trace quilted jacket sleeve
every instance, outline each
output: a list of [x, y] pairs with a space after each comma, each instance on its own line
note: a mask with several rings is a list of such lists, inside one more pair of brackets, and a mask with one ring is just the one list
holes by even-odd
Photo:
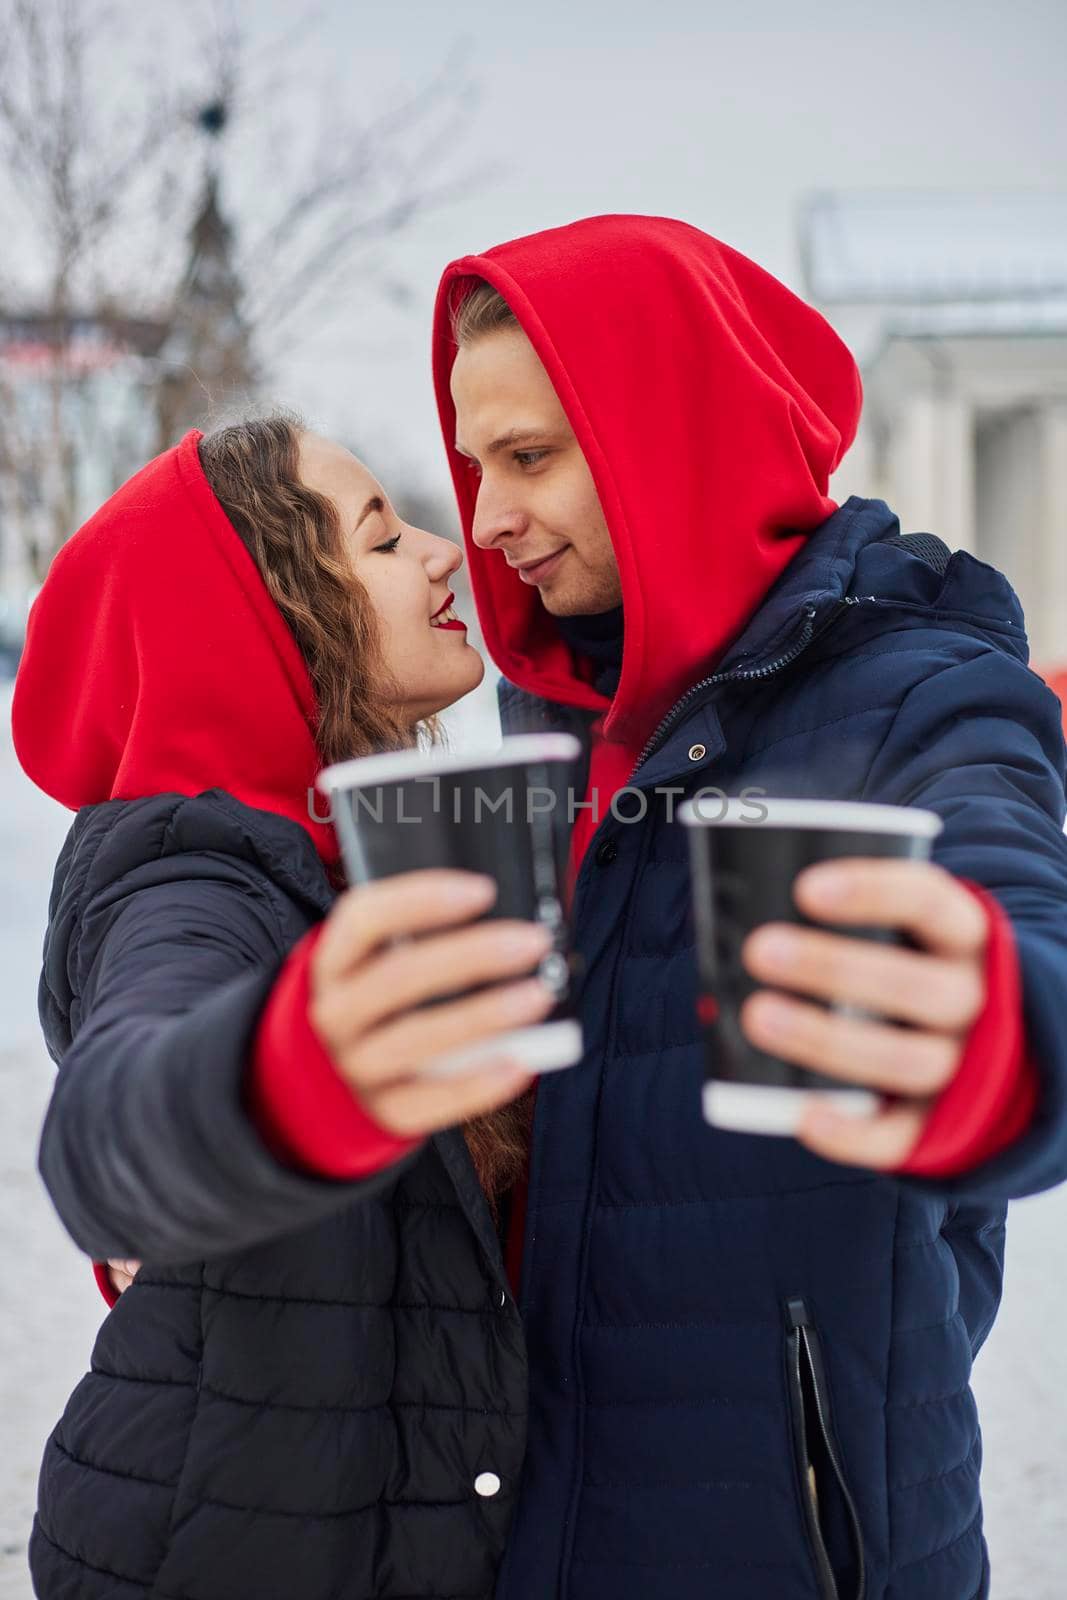
[[302, 930], [286, 926], [284, 899], [252, 864], [207, 851], [142, 862], [91, 891], [70, 872], [63, 893], [53, 898], [41, 1007], [48, 1044], [60, 1067], [40, 1140], [40, 1172], [62, 1221], [77, 1245], [96, 1259], [131, 1257], [170, 1266], [222, 1255], [303, 1228], [393, 1182], [404, 1161], [356, 1182], [334, 1181], [287, 1165], [271, 1153], [247, 1108], [247, 1062], [256, 1027], [290, 945]]
[[866, 798], [928, 808], [940, 814], [945, 827], [935, 846], [935, 859], [954, 874], [978, 884], [994, 896], [1010, 920], [1018, 956], [1028, 1054], [1039, 1078], [1037, 1109], [1027, 1131], [1004, 1151], [966, 1172], [935, 1180], [901, 1179], [909, 1184], [953, 1195], [966, 1195], [997, 1203], [1046, 1189], [1067, 1178], [1067, 839], [1064, 835], [1065, 750], [1058, 701], [1021, 662], [963, 639], [957, 652], [932, 657], [930, 673], [907, 692], [872, 768]]

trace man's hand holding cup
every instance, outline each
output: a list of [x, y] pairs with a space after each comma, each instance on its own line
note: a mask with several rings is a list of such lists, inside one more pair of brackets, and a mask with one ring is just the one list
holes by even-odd
[[[795, 1136], [826, 1159], [884, 1170], [899, 1168], [919, 1141], [935, 1098], [945, 1089], [959, 1067], [968, 1033], [985, 1005], [985, 951], [989, 926], [980, 902], [946, 870], [928, 861], [844, 859], [807, 868], [794, 882], [794, 903], [812, 921], [889, 929], [905, 935], [919, 948], [903, 948], [785, 923], [764, 924], [748, 936], [742, 950], [743, 965], [762, 987], [741, 1006], [741, 1027], [758, 1048], [834, 1078], [893, 1098], [869, 1117], [841, 1116], [824, 1100], [808, 1103]], [[851, 1007], [879, 1013], [876, 1018], [848, 1014]]]

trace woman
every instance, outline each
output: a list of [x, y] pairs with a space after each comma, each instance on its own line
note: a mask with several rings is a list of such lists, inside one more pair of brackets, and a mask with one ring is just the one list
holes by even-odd
[[[92, 1258], [145, 1262], [101, 1329], [91, 1364], [47, 1446], [30, 1555], [39, 1596], [283, 1597], [489, 1594], [509, 1521], [526, 1439], [522, 1333], [493, 1224], [525, 1153], [531, 1079], [507, 1060], [450, 1081], [419, 1078], [430, 1055], [548, 1014], [553, 996], [531, 973], [547, 944], [533, 924], [478, 921], [496, 890], [476, 874], [424, 871], [340, 895], [335, 840], [309, 801], [322, 764], [377, 748], [412, 746], [435, 714], [479, 683], [484, 665], [461, 631], [438, 629], [462, 555], [453, 543], [402, 523], [376, 479], [346, 451], [281, 416], [188, 437], [129, 482], [59, 553], [33, 614], [12, 717], [19, 759], [41, 788], [79, 811], [57, 867], [41, 990], [42, 1021], [60, 1073], [42, 1137], [41, 1171], [65, 1226]], [[428, 1006], [424, 1001], [491, 979], [491, 993]]]

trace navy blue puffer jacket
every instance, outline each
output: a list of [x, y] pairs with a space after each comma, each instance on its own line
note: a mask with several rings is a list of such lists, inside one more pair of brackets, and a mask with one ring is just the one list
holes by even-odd
[[[978, 1493], [982, 1438], [968, 1379], [999, 1300], [1006, 1201], [1067, 1177], [1067, 841], [1064, 837], [1064, 751], [1057, 700], [1029, 670], [1019, 604], [1002, 576], [965, 553], [930, 564], [926, 540], [893, 542], [900, 529], [882, 502], [850, 500], [808, 541], [715, 674], [686, 694], [630, 782], [649, 799], [644, 822], [603, 821], [586, 852], [574, 899], [579, 941], [589, 969], [583, 1004], [589, 1052], [580, 1069], [544, 1079], [538, 1092], [521, 1303], [531, 1366], [526, 1474], [498, 1593], [500, 1600], [704, 1600], [860, 1600], [984, 1600], [990, 1584]], [[666, 819], [677, 799], [654, 790], [706, 786], [928, 806], [945, 820], [934, 858], [994, 893], [1011, 917], [1023, 971], [1028, 1038], [1044, 1082], [1039, 1116], [1027, 1136], [984, 1168], [935, 1184], [831, 1166], [790, 1141], [720, 1133], [700, 1122], [701, 1056], [693, 1020], [694, 968], [684, 829]], [[502, 686], [501, 707], [508, 727], [580, 726], [587, 715]], [[836, 1442], [814, 1529], [806, 1519], [804, 1443], [826, 1426]]]

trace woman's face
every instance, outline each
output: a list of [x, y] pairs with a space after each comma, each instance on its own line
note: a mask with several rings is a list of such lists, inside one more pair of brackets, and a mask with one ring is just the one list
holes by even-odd
[[450, 579], [463, 562], [462, 552], [454, 542], [402, 523], [377, 480], [348, 450], [309, 431], [300, 437], [300, 479], [309, 488], [329, 498], [336, 506], [351, 567], [366, 591], [377, 616], [389, 684], [385, 686], [388, 700], [414, 722], [450, 705], [477, 686], [484, 674], [484, 661], [467, 640], [466, 627], [438, 625], [454, 614], [445, 604], [451, 594]]

